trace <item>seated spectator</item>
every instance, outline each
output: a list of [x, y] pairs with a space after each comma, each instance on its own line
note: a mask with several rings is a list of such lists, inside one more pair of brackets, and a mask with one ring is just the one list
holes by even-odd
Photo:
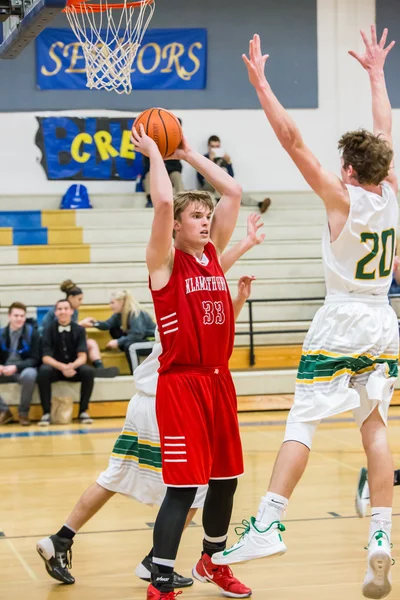
[[[182, 164], [180, 160], [174, 160], [168, 160], [164, 161], [169, 176], [174, 190], [174, 195], [184, 191], [184, 187], [182, 177]], [[153, 206], [150, 194], [150, 162], [149, 157], [143, 156], [143, 188], [147, 199], [146, 208], [150, 208]]]
[[55, 319], [44, 329], [42, 341], [42, 359], [43, 363], [39, 370], [37, 378], [43, 412], [39, 425], [46, 426], [50, 424], [51, 401], [51, 383], [61, 380], [66, 381], [81, 382], [79, 419], [82, 424], [91, 424], [92, 420], [87, 412], [94, 383], [95, 369], [87, 364], [87, 349], [85, 329], [72, 320], [73, 310], [68, 300], [64, 299], [58, 301], [55, 306]]
[[[234, 172], [230, 156], [222, 149], [220, 138], [215, 135], [211, 135], [208, 140], [208, 152], [204, 156], [217, 164], [227, 172], [232, 177], [234, 177]], [[198, 181], [202, 190], [215, 194], [216, 191], [214, 187], [206, 181], [204, 177], [198, 172], [197, 175]]]
[[[222, 149], [220, 138], [213, 134], [208, 140], [208, 151], [204, 156], [213, 161], [226, 171], [231, 177], [234, 177], [234, 172], [230, 156]], [[271, 204], [271, 198], [266, 198], [262, 201], [253, 202], [249, 197], [248, 202], [244, 201], [242, 203], [249, 206], [257, 205], [261, 213], [265, 213]], [[202, 190], [207, 191], [215, 195], [216, 191], [213, 186], [206, 181], [202, 175], [198, 172], [197, 175], [198, 181]]]
[[108, 330], [113, 339], [106, 345], [107, 349], [116, 350], [121, 350], [125, 353], [132, 373], [133, 369], [129, 351], [129, 347], [133, 344], [140, 342], [148, 342], [150, 337], [154, 340], [155, 324], [149, 314], [142, 309], [140, 305], [127, 290], [112, 293], [110, 304], [111, 309], [114, 314], [106, 321], [97, 321], [88, 318], [86, 326], [93, 326], [101, 330]]
[[[96, 370], [95, 377], [100, 378], [111, 378], [119, 375], [119, 369], [116, 367], [105, 367], [102, 361], [101, 354], [98, 344], [95, 340], [89, 338], [86, 340], [89, 359]], [[70, 280], [65, 280], [60, 287], [61, 291], [66, 294], [66, 298], [69, 302], [73, 310], [72, 321], [79, 324], [85, 326], [87, 319], [82, 320], [78, 323], [78, 312], [83, 300], [83, 290]], [[55, 309], [53, 308], [47, 312], [42, 321], [38, 329], [42, 335], [45, 328], [56, 320]]]
[[[30, 425], [29, 416], [29, 411], [37, 375], [37, 368], [40, 362], [40, 337], [37, 331], [33, 326], [26, 323], [26, 305], [15, 301], [8, 309], [8, 325], [0, 330], [0, 383], [18, 383], [21, 387], [21, 392], [19, 408], [19, 424], [26, 426]], [[13, 416], [4, 400], [0, 398], [0, 424], [6, 424], [13, 421]]]

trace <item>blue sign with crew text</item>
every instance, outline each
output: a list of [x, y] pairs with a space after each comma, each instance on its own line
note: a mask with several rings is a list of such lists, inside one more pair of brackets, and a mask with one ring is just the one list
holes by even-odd
[[[131, 80], [133, 89], [204, 89], [206, 85], [207, 61], [207, 29], [151, 29], [146, 32], [133, 64]], [[42, 90], [58, 89], [85, 90], [87, 82], [84, 57], [81, 44], [70, 29], [46, 28], [36, 39], [37, 87]]]

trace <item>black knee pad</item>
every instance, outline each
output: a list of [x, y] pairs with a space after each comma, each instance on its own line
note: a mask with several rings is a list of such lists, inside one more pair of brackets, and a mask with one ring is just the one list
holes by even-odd
[[176, 506], [188, 507], [189, 508], [191, 507], [194, 501], [196, 495], [197, 489], [196, 487], [190, 487], [186, 488], [168, 487], [165, 498], [168, 504], [173, 504]]

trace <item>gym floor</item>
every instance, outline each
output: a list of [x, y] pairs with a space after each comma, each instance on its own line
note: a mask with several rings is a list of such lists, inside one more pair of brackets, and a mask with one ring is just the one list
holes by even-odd
[[[83, 428], [78, 425], [51, 427], [45, 432], [34, 426], [28, 429], [15, 425], [3, 427], [0, 432], [0, 483], [1, 491], [0, 514], [0, 600], [15, 600], [141, 600], [146, 598], [146, 584], [135, 577], [133, 570], [152, 546], [152, 527], [157, 508], [145, 506], [125, 497], [115, 496], [84, 528], [75, 538], [73, 549], [73, 573], [77, 582], [72, 586], [60, 585], [48, 576], [35, 548], [36, 541], [60, 528], [80, 495], [107, 465], [110, 451], [123, 423], [122, 419], [99, 420], [90, 427]], [[289, 550], [286, 556], [234, 566], [234, 574], [253, 589], [253, 599], [260, 600], [277, 596], [281, 600], [338, 600], [357, 600], [362, 598], [361, 585], [364, 578], [369, 521], [356, 518], [354, 510], [354, 498], [359, 468], [365, 464], [359, 433], [349, 414], [344, 414], [321, 425], [316, 435], [308, 469], [290, 503], [285, 522], [287, 530], [283, 537]], [[245, 457], [246, 474], [240, 479], [229, 542], [237, 540], [233, 528], [256, 512], [260, 498], [265, 492], [275, 457], [283, 435], [286, 412], [239, 414]], [[191, 527], [184, 533], [176, 568], [178, 572], [188, 575], [198, 558], [202, 539], [201, 516], [198, 512]], [[400, 407], [391, 408], [389, 434], [396, 467], [400, 467]], [[183, 598], [211, 598], [220, 595], [215, 586], [197, 583], [185, 591]], [[400, 542], [400, 490], [395, 489], [393, 529], [394, 559]], [[393, 599], [400, 598], [400, 567], [393, 566]]]

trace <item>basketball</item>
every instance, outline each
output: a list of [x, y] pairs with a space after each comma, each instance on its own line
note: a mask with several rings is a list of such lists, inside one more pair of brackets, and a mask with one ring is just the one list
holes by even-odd
[[161, 108], [152, 108], [144, 111], [135, 119], [134, 126], [139, 133], [139, 126], [141, 123], [144, 127], [145, 133], [155, 141], [160, 151], [161, 155], [165, 158], [173, 153], [179, 146], [182, 140], [182, 130], [181, 125], [178, 119], [173, 113]]

